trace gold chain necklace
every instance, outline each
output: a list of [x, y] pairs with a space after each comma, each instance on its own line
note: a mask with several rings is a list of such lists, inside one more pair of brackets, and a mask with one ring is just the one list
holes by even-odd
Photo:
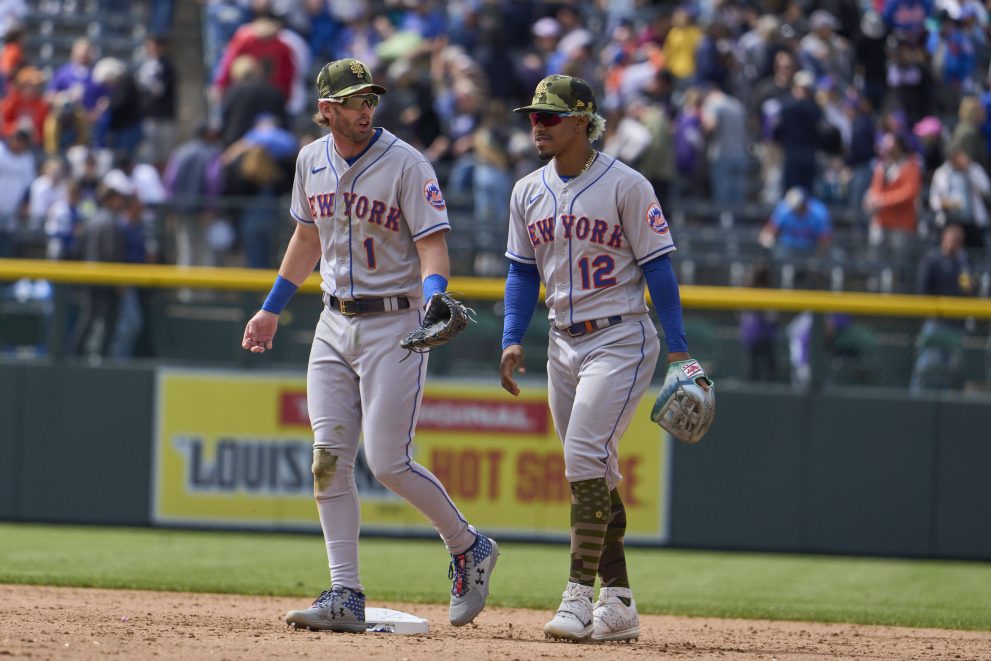
[[587, 171], [597, 157], [597, 151], [593, 149], [588, 159], [584, 165], [581, 169], [573, 178], [579, 177]]

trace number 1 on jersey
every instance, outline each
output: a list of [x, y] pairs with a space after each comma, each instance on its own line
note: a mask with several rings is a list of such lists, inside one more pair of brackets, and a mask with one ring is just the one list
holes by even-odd
[[616, 278], [610, 276], [615, 266], [615, 261], [610, 255], [600, 255], [591, 261], [591, 269], [589, 263], [589, 257], [584, 257], [580, 259], [578, 263], [581, 274], [582, 288], [586, 290], [591, 289], [593, 284], [595, 289], [608, 287], [616, 284]]
[[369, 269], [376, 269], [376, 263], [373, 240], [370, 236], [362, 242], [365, 248], [368, 265]]

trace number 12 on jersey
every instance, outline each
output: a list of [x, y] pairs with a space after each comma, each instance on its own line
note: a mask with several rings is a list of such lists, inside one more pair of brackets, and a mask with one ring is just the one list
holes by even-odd
[[589, 257], [584, 257], [579, 260], [578, 264], [581, 275], [582, 288], [586, 290], [593, 288], [597, 289], [612, 286], [616, 284], [616, 278], [611, 276], [611, 274], [615, 267], [615, 261], [610, 255], [600, 255], [591, 260], [591, 267]]

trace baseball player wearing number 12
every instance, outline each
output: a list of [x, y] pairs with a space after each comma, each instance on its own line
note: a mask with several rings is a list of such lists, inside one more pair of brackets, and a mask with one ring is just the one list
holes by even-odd
[[248, 322], [241, 346], [257, 354], [271, 348], [281, 310], [319, 262], [325, 306], [316, 329], [307, 370], [307, 403], [314, 436], [313, 462], [314, 494], [325, 539], [332, 584], [307, 609], [290, 611], [285, 620], [291, 627], [360, 633], [365, 631], [365, 597], [358, 570], [359, 499], [353, 472], [359, 439], [363, 435], [366, 461], [377, 480], [410, 503], [430, 520], [452, 555], [449, 576], [452, 580], [449, 619], [454, 626], [469, 624], [484, 607], [499, 551], [496, 543], [470, 526], [437, 478], [413, 460], [411, 449], [427, 371], [427, 354], [410, 355], [398, 342], [422, 324], [421, 304], [446, 288], [450, 268], [445, 236], [450, 229], [444, 198], [431, 165], [418, 151], [372, 121], [383, 87], [374, 83], [368, 66], [351, 58], [328, 63], [317, 75], [318, 125], [330, 128], [330, 135], [303, 148], [298, 156], [290, 210], [297, 223], [273, 287], [261, 310]]
[[[538, 156], [549, 163], [516, 183], [511, 199], [503, 347], [500, 367], [502, 386], [514, 396], [520, 392], [513, 373], [525, 371], [522, 339], [533, 313], [542, 279], [551, 323], [547, 363], [550, 409], [564, 452], [566, 475], [572, 490], [570, 577], [557, 613], [545, 627], [546, 637], [570, 640], [630, 640], [640, 637], [639, 619], [628, 578], [624, 548], [626, 512], [618, 490], [618, 444], [652, 378], [660, 347], [644, 298], [645, 281], [665, 332], [669, 363], [693, 367], [683, 330], [679, 289], [668, 255], [676, 249], [667, 223], [650, 183], [633, 169], [591, 147], [605, 127], [588, 83], [570, 76], [552, 75], [538, 84], [531, 104], [515, 110], [529, 115]], [[598, 600], [592, 604], [596, 574], [602, 579]]]

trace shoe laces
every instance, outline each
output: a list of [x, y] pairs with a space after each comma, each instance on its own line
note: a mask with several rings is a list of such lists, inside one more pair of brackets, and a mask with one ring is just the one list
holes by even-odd
[[460, 554], [452, 555], [451, 562], [449, 566], [448, 578], [452, 581], [452, 586], [451, 593], [455, 596], [463, 596], [468, 590], [468, 576], [467, 557], [468, 551]]
[[344, 600], [345, 596], [342, 590], [331, 588], [333, 589], [323, 591], [316, 599], [313, 603], [311, 607], [321, 607], [329, 605], [333, 606], [335, 602]]

